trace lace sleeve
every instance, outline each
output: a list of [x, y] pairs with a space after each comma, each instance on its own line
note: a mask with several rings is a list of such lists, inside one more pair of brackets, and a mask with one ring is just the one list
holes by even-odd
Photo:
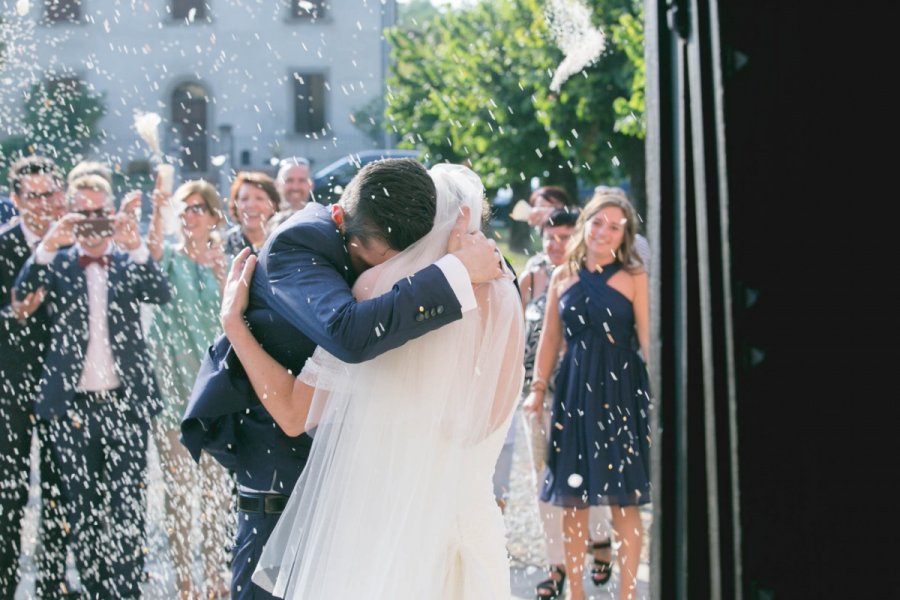
[[312, 356], [307, 360], [297, 378], [300, 382], [321, 390], [328, 390], [333, 389], [336, 381], [346, 374], [346, 365], [321, 347], [317, 347]]

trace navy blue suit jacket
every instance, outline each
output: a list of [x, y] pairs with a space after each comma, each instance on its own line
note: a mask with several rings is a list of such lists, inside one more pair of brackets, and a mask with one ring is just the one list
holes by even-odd
[[[50, 419], [65, 413], [74, 395], [84, 366], [89, 336], [89, 312], [86, 273], [77, 263], [78, 249], [73, 248], [58, 251], [50, 265], [40, 265], [30, 258], [17, 279], [16, 288], [19, 298], [43, 285], [47, 292], [44, 302], [48, 307], [50, 326], [50, 342], [45, 356], [36, 403], [36, 412], [41, 418]], [[121, 380], [123, 396], [133, 414], [140, 417], [156, 415], [161, 407], [160, 393], [141, 329], [140, 306], [142, 302], [161, 304], [170, 300], [170, 291], [167, 280], [152, 257], [143, 264], [134, 263], [126, 253], [114, 250], [108, 268], [108, 305], [107, 309], [110, 343], [117, 374]]]
[[31, 252], [20, 224], [17, 222], [0, 226], [0, 387], [0, 398], [21, 402], [31, 402], [34, 384], [37, 380], [43, 355], [49, 341], [49, 322], [46, 303], [42, 303], [34, 313], [21, 323], [13, 317], [11, 306], [11, 293], [17, 276], [29, 257]]
[[14, 204], [8, 199], [4, 197], [0, 197], [0, 224], [8, 224], [14, 217], [18, 215], [18, 212]]
[[[261, 250], [251, 285], [249, 306], [246, 317], [254, 335], [275, 360], [297, 374], [318, 344], [340, 359], [353, 363], [365, 361], [461, 317], [461, 306], [442, 271], [434, 264], [397, 283], [391, 291], [377, 298], [356, 303], [350, 290], [355, 278], [343, 238], [323, 205], [311, 203], [276, 228]], [[235, 419], [246, 422], [244, 416], [260, 412], [259, 403], [227, 339], [222, 335], [210, 349], [201, 367], [182, 424], [182, 442], [197, 460], [203, 448], [226, 467], [236, 470], [239, 481], [244, 473], [269, 470], [280, 454], [299, 455], [296, 448], [281, 444], [282, 452], [270, 449], [257, 459], [248, 459], [242, 455], [256, 451], [238, 443]], [[278, 428], [277, 433], [258, 440], [257, 444], [278, 444], [279, 436], [287, 437]], [[308, 447], [306, 435], [294, 440], [302, 443]]]

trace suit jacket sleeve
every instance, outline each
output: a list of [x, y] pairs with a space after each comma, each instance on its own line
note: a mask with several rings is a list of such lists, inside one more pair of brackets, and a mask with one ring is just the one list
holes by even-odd
[[49, 265], [42, 265], [37, 263], [33, 255], [27, 260], [16, 280], [15, 287], [17, 298], [21, 298], [43, 286], [49, 293], [53, 280], [52, 271]]
[[[19, 271], [18, 265], [21, 265], [12, 254], [21, 248], [15, 248], [10, 235], [8, 231], [0, 246], [0, 335], [10, 348], [16, 346], [14, 342], [30, 325], [27, 319], [24, 323], [18, 321], [13, 315], [11, 303], [12, 298], [11, 294]], [[22, 299], [22, 295], [17, 291], [17, 298]]]
[[166, 304], [171, 298], [171, 293], [168, 281], [156, 261], [151, 257], [144, 263], [137, 263], [131, 260], [127, 260], [127, 277], [129, 285], [133, 286], [133, 294], [143, 302], [154, 304]]
[[264, 268], [254, 276], [254, 292], [266, 295], [273, 309], [282, 317], [336, 357], [348, 363], [357, 363], [370, 359], [462, 317], [460, 304], [441, 269], [432, 265], [395, 284], [391, 291], [377, 298], [358, 302], [354, 298], [345, 276], [349, 264], [343, 244], [332, 225], [316, 222], [279, 230], [268, 251], [261, 258]]

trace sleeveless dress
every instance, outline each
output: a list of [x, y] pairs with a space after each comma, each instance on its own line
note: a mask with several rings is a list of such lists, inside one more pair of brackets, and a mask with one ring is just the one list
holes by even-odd
[[541, 500], [559, 506], [582, 508], [604, 504], [626, 506], [650, 503], [650, 456], [649, 383], [645, 363], [634, 347], [635, 327], [632, 303], [606, 282], [623, 267], [614, 262], [601, 271], [591, 272], [582, 267], [578, 280], [560, 296], [559, 309], [566, 342], [566, 350], [557, 375], [545, 474]]
[[199, 264], [171, 245], [165, 245], [159, 264], [160, 268], [166, 275], [172, 291], [172, 298], [169, 303], [155, 307], [155, 312], [148, 336], [154, 357], [165, 408], [157, 417], [166, 429], [177, 429], [184, 414], [187, 402], [202, 359], [209, 345], [213, 343], [220, 330], [218, 315], [220, 300], [220, 287], [212, 268]]

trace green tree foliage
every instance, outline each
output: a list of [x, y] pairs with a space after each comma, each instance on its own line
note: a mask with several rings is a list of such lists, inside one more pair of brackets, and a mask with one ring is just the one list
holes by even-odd
[[536, 0], [500, 0], [452, 10], [421, 23], [418, 29], [395, 28], [387, 33], [394, 59], [388, 83], [387, 112], [388, 123], [406, 146], [426, 147], [436, 161], [470, 162], [490, 190], [507, 185], [519, 186], [534, 176], [552, 170], [550, 177], [573, 188], [572, 173], [558, 148], [551, 147], [549, 134], [538, 119], [532, 93], [540, 82], [549, 83], [548, 71], [553, 65], [541, 23], [531, 17], [538, 7]]
[[593, 13], [593, 23], [606, 33], [606, 50], [598, 61], [564, 83], [559, 93], [555, 94], [546, 87], [535, 90], [535, 100], [541, 120], [555, 144], [562, 148], [566, 157], [580, 166], [579, 174], [583, 179], [596, 183], [614, 184], [626, 179], [631, 185], [631, 194], [640, 211], [645, 203], [645, 173], [644, 138], [646, 130], [644, 110], [645, 69], [644, 64], [642, 3], [631, 0], [593, 0], [588, 3]]
[[549, 90], [550, 80], [564, 56], [554, 43], [544, 11], [545, 4], [536, 0], [486, 0], [478, 4], [404, 22], [387, 33], [393, 60], [388, 86], [386, 121], [406, 146], [425, 148], [436, 160], [469, 161], [491, 190], [510, 184], [520, 198], [532, 175], [576, 193], [576, 177], [588, 184], [616, 183], [629, 178], [634, 186], [643, 186], [643, 35], [639, 2], [628, 0], [588, 0], [594, 14], [594, 23], [607, 34], [607, 50], [598, 62], [567, 80], [558, 94]]
[[93, 92], [84, 81], [74, 78], [58, 78], [31, 85], [24, 98], [24, 116], [22, 129], [24, 133], [10, 137], [0, 142], [0, 158], [4, 162], [0, 167], [4, 172], [10, 163], [23, 154], [40, 153], [52, 158], [66, 171], [101, 139], [102, 131], [97, 125], [105, 112], [105, 100], [104, 95]]

